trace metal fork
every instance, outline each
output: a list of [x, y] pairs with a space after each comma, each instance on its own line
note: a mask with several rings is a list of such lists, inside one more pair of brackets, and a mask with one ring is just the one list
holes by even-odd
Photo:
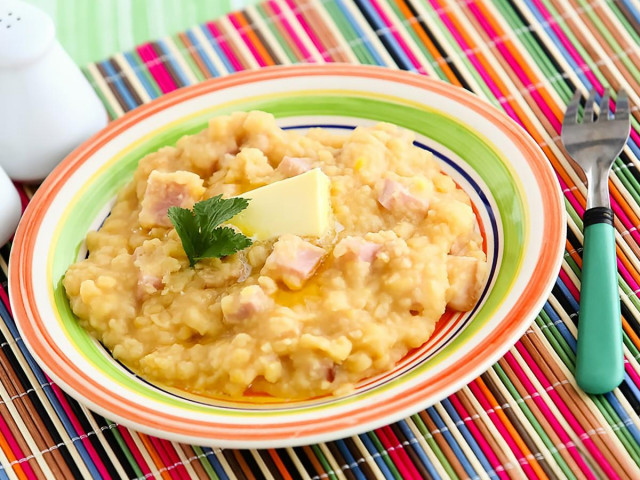
[[598, 118], [594, 121], [594, 108], [596, 104], [596, 91], [592, 89], [586, 102], [582, 122], [578, 124], [578, 111], [582, 93], [576, 91], [565, 113], [562, 127], [561, 138], [568, 153], [584, 171], [587, 178], [587, 208], [583, 216], [584, 243], [578, 333], [576, 377], [579, 386], [587, 393], [599, 394], [611, 391], [623, 381], [622, 329], [620, 314], [620, 299], [618, 289], [613, 213], [610, 207], [608, 176], [613, 162], [623, 149], [630, 132], [630, 120], [629, 105], [626, 93], [622, 90], [618, 92], [614, 117], [609, 114], [610, 93], [606, 88], [601, 99]]

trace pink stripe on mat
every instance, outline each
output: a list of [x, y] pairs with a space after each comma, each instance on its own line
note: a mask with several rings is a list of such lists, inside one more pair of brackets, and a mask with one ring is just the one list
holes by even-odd
[[389, 18], [384, 12], [380, 6], [377, 0], [370, 0], [374, 8], [378, 14], [380, 18], [388, 28], [390, 32], [393, 36], [395, 40], [401, 47], [413, 65], [418, 71], [422, 73], [426, 73], [420, 63], [406, 43], [399, 34], [397, 29], [393, 24]]
[[303, 55], [303, 59], [301, 61], [312, 63], [316, 62], [309, 51], [301, 40], [296, 34], [294, 30], [288, 21], [285, 17], [282, 11], [278, 5], [274, 0], [269, 0], [268, 4], [276, 15], [287, 32], [291, 40], [295, 43], [297, 47]]
[[391, 445], [396, 447], [395, 449], [401, 458], [407, 468], [411, 474], [414, 479], [420, 480], [423, 478], [412, 460], [407, 452], [407, 448], [411, 448], [410, 446], [406, 447], [403, 444], [394, 432], [390, 425], [388, 425], [381, 428]]
[[[481, 13], [475, 4], [469, 3], [469, 8], [491, 39], [496, 47], [509, 64], [513, 71], [523, 84], [525, 88], [529, 88], [534, 85], [531, 80], [526, 74], [518, 62], [513, 57], [510, 51], [504, 44], [505, 40], [499, 36]], [[539, 107], [542, 110], [556, 132], [560, 133], [561, 124], [560, 120], [555, 116], [547, 104], [542, 98], [537, 90], [528, 90], [531, 96]]]
[[559, 174], [556, 172], [555, 174], [564, 195], [569, 202], [579, 215], [582, 216], [584, 209], [578, 200], [573, 192]]
[[[638, 144], [640, 139], [640, 135], [633, 125], [630, 131], [630, 136], [633, 141], [637, 144]], [[611, 112], [615, 111], [615, 103], [613, 99], [611, 99], [609, 104], [609, 108]]]
[[[573, 45], [559, 26], [556, 19], [554, 17], [545, 6], [541, 0], [532, 0], [538, 10], [543, 16], [545, 21], [554, 32], [569, 54], [578, 65], [579, 68], [584, 71], [584, 73], [592, 84], [595, 86], [600, 94], [602, 91], [602, 86]], [[597, 88], [598, 85], [600, 89]]]
[[170, 443], [167, 441], [156, 437], [149, 436], [147, 437], [154, 446], [164, 465], [171, 476], [173, 478], [177, 480], [188, 477], [188, 473], [173, 449]]
[[14, 436], [9, 427], [2, 416], [0, 414], [0, 433], [4, 437], [16, 458], [17, 466], [22, 469], [29, 480], [38, 478], [30, 465], [26, 460], [26, 456], [16, 441]]
[[620, 205], [615, 199], [611, 198], [611, 207], [615, 214], [619, 219], [631, 236], [636, 242], [640, 244], [640, 232], [638, 232], [633, 223], [629, 218]]
[[164, 477], [168, 475], [171, 479], [175, 480], [179, 480], [176, 475], [174, 471], [173, 464], [169, 459], [167, 455], [158, 438], [150, 435], [144, 434], [144, 438], [145, 438], [149, 441], [151, 445], [160, 462], [160, 463], [156, 465], [158, 469], [157, 473], [159, 473]]
[[[623, 264], [619, 258], [616, 259], [617, 263], [618, 271], [630, 288], [636, 293], [640, 288], [638, 284], [633, 278], [626, 267]], [[567, 273], [564, 270], [560, 270], [559, 275], [561, 279], [576, 301], [579, 301], [580, 297], [580, 292], [578, 288], [569, 277]]]
[[175, 471], [179, 479], [180, 478], [188, 478], [189, 474], [185, 466], [177, 453], [173, 443], [167, 440], [161, 440], [164, 446], [166, 452], [172, 463], [175, 467]]
[[633, 367], [625, 357], [624, 365], [625, 371], [636, 386], [638, 388], [640, 388], [640, 377]]
[[635, 292], [639, 291], [640, 287], [630, 274], [626, 267], [622, 263], [618, 256], [617, 263], [618, 271], [623, 278], [627, 283], [630, 288]]
[[100, 474], [103, 479], [111, 478], [107, 470], [88, 437], [87, 432], [85, 432], [77, 417], [71, 408], [64, 395], [60, 390], [58, 386], [52, 382], [52, 380], [47, 377], [47, 379], [50, 383], [51, 388], [65, 412], [75, 431], [78, 438], [82, 442]]
[[563, 182], [565, 181], [560, 180], [561, 185], [565, 196], [580, 218], [582, 218], [584, 213], [585, 209], [582, 203], [578, 200], [574, 194], [568, 191], [569, 186]]
[[244, 67], [231, 48], [228, 44], [224, 37], [214, 22], [208, 22], [206, 25], [210, 32], [213, 36], [236, 71], [240, 71], [244, 70]]
[[579, 291], [575, 284], [573, 282], [569, 277], [567, 273], [562, 269], [561, 269], [559, 273], [559, 277], [576, 300], [579, 300]]
[[516, 457], [521, 467], [528, 478], [535, 479], [536, 475], [528, 460], [522, 451], [518, 446], [496, 413], [493, 407], [478, 385], [476, 379], [468, 385], [474, 395], [491, 420], [494, 425], [499, 431], [502, 437], [509, 446], [510, 449]]
[[387, 452], [392, 459], [402, 478], [405, 479], [413, 479], [420, 480], [420, 475], [416, 468], [413, 465], [404, 449], [391, 430], [390, 426], [386, 426], [374, 431]]
[[551, 412], [546, 403], [542, 398], [533, 384], [532, 384], [527, 375], [522, 369], [512, 353], [509, 351], [503, 356], [537, 406], [544, 417], [558, 436], [569, 453], [588, 480], [596, 480], [595, 476], [587, 465], [577, 449], [575, 445], [563, 427], [558, 421], [555, 415]]
[[615, 471], [595, 445], [593, 441], [582, 427], [571, 411], [561, 398], [554, 388], [520, 341], [516, 342], [516, 348], [541, 384], [556, 405], [562, 415], [582, 441], [583, 444], [591, 454], [602, 469], [608, 478], [619, 478]]
[[[532, 0], [536, 7], [544, 17], [545, 19], [567, 51], [578, 65], [600, 96], [603, 93], [604, 89], [603, 85], [599, 82], [597, 78], [568, 38], [564, 34], [562, 30], [559, 26], [556, 21], [540, 0]], [[637, 144], [640, 143], [640, 135], [636, 130], [632, 128], [630, 134], [631, 137]]]
[[2, 285], [0, 283], [0, 300], [4, 305], [10, 315], [13, 316], [11, 309], [10, 302], [7, 293]]
[[[486, 72], [481, 63], [455, 27], [452, 23], [447, 13], [445, 13], [445, 8], [436, 0], [429, 0], [431, 4], [436, 10], [440, 18], [447, 28], [458, 44], [466, 53], [467, 58], [473, 65], [478, 73], [482, 78], [494, 97], [498, 99], [506, 97], [493, 81], [490, 75]], [[519, 117], [508, 102], [500, 102], [500, 104], [507, 114], [522, 127], [525, 128]]]
[[128, 429], [118, 424], [118, 430], [120, 433], [132, 454], [135, 460], [137, 465], [140, 469], [145, 477], [149, 477], [153, 475], [146, 461], [142, 455]]
[[329, 61], [329, 62], [333, 60], [331, 56], [327, 51], [326, 47], [322, 43], [311, 27], [309, 25], [304, 17], [301, 13], [299, 9], [292, 0], [285, 0], [301, 26], [314, 45], [325, 61]]
[[154, 78], [163, 93], [167, 93], [177, 89], [178, 88], [163, 64], [161, 59], [158, 56], [151, 45], [148, 43], [137, 47], [137, 51], [141, 58], [147, 66], [148, 70]]
[[508, 480], [509, 478], [504, 469], [500, 461], [497, 457], [489, 444], [485, 439], [475, 424], [469, 413], [465, 408], [458, 398], [456, 393], [448, 397], [469, 431], [474, 438], [498, 477], [504, 480]]
[[266, 66], [266, 63], [263, 58], [259, 53], [249, 38], [246, 32], [246, 27], [242, 27], [234, 15], [230, 15], [228, 18], [231, 23], [234, 27], [257, 62], [260, 67]]

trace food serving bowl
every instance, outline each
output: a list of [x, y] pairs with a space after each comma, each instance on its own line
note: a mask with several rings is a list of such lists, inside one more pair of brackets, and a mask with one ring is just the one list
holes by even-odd
[[[446, 397], [486, 370], [518, 340], [541, 309], [555, 281], [563, 255], [565, 238], [565, 215], [560, 187], [545, 156], [525, 131], [503, 113], [465, 90], [415, 74], [375, 67], [340, 65], [272, 67], [215, 79], [166, 95], [123, 116], [75, 150], [54, 170], [34, 196], [17, 231], [11, 257], [9, 279], [11, 304], [22, 338], [41, 367], [66, 392], [95, 411], [126, 426], [176, 441], [240, 448], [281, 447], [319, 442], [349, 436], [404, 418]], [[442, 168], [470, 195], [482, 234], [489, 265], [488, 282], [476, 306], [470, 312], [445, 314], [428, 343], [408, 353], [392, 370], [363, 381], [350, 394], [295, 401], [251, 397], [243, 401], [202, 397], [152, 384], [131, 372], [79, 326], [68, 304], [61, 281], [68, 266], [86, 255], [85, 233], [100, 226], [108, 214], [117, 192], [130, 180], [140, 158], [162, 146], [174, 144], [181, 136], [203, 130], [211, 117], [241, 110], [262, 110], [274, 114], [282, 128], [302, 130], [318, 126], [337, 132], [385, 121], [416, 132], [416, 145], [432, 151]]]

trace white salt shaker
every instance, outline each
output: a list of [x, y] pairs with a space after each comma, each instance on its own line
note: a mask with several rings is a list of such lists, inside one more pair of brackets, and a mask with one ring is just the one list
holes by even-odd
[[11, 237], [15, 231], [21, 216], [21, 203], [19, 195], [16, 189], [4, 170], [0, 166], [0, 246], [4, 245]]
[[85, 77], [56, 39], [54, 23], [44, 12], [33, 6], [19, 0], [0, 0], [0, 165], [12, 179], [27, 182], [42, 180], [66, 155], [83, 141], [106, 125], [108, 120], [106, 112], [101, 102]]

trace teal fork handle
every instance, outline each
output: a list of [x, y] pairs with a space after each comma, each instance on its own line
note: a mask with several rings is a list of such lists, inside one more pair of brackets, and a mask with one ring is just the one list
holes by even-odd
[[587, 393], [600, 394], [609, 392], [618, 386], [623, 380], [622, 332], [618, 286], [614, 229], [612, 225], [613, 213], [609, 208], [594, 208], [585, 212], [584, 243], [579, 315], [576, 376], [578, 385]]

